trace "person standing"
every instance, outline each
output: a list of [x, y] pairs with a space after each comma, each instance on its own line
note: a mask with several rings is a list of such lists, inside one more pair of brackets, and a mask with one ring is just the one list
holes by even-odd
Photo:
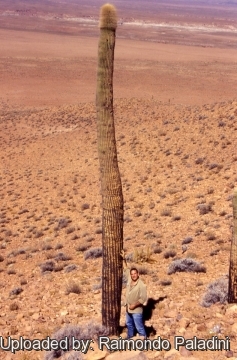
[[143, 318], [143, 307], [147, 300], [147, 291], [146, 286], [139, 276], [139, 272], [137, 268], [133, 267], [130, 269], [128, 268], [126, 260], [124, 251], [122, 251], [121, 255], [123, 259], [125, 274], [128, 280], [126, 290], [126, 323], [128, 331], [127, 338], [135, 336], [136, 331], [143, 339], [147, 339], [147, 335], [145, 330]]

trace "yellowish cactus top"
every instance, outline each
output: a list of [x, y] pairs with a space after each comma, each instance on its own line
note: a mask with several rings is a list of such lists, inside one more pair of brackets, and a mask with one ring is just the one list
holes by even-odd
[[100, 10], [100, 17], [99, 26], [102, 30], [103, 28], [107, 29], [113, 29], [115, 30], [117, 26], [117, 15], [116, 8], [111, 4], [107, 3], [102, 6]]

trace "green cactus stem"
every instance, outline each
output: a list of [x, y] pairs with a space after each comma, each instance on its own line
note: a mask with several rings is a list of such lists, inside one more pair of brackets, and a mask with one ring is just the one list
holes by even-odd
[[121, 308], [122, 277], [123, 273], [122, 258], [120, 254], [123, 248], [123, 214], [124, 216], [122, 185], [118, 166], [115, 133], [113, 106], [113, 77], [114, 57], [115, 39], [117, 23], [116, 9], [111, 4], [106, 4], [102, 6], [100, 13], [100, 34], [98, 52], [97, 86], [96, 95], [97, 126], [98, 146], [98, 155], [100, 166], [100, 174], [102, 201], [102, 285], [102, 323], [109, 329], [110, 335], [119, 335], [119, 324]]

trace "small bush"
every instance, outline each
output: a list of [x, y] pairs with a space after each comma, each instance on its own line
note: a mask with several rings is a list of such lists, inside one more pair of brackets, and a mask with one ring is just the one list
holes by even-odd
[[69, 264], [71, 265], [67, 265], [64, 269], [65, 273], [67, 273], [77, 269], [77, 266], [74, 264]]
[[207, 234], [206, 232], [207, 240], [211, 240], [209, 241], [214, 240], [216, 239], [216, 238], [215, 234], [210, 232], [208, 232]]
[[57, 261], [67, 261], [73, 259], [69, 256], [64, 254], [64, 253], [61, 252], [59, 253], [53, 258]]
[[16, 270], [14, 269], [8, 269], [7, 272], [8, 275], [11, 275], [16, 274]]
[[70, 234], [75, 231], [75, 227], [71, 226], [73, 227], [70, 227], [65, 230], [66, 234]]
[[46, 262], [41, 264], [40, 266], [42, 274], [43, 273], [49, 271], [51, 272], [54, 271], [55, 267], [55, 263], [52, 261], [46, 261]]
[[8, 257], [14, 257], [21, 254], [25, 254], [26, 252], [26, 250], [24, 249], [16, 249], [18, 250], [13, 250], [12, 252], [8, 254]]
[[[99, 336], [108, 336], [109, 333], [107, 329], [103, 326], [102, 325], [91, 322], [83, 326], [75, 325], [70, 325], [59, 330], [51, 336], [52, 339], [56, 339], [58, 342], [63, 339], [67, 337], [69, 341], [69, 349], [67, 350], [72, 350], [72, 337], [73, 337], [79, 340], [86, 340], [88, 339], [97, 340]], [[60, 349], [58, 350], [54, 350], [47, 353], [44, 360], [52, 360], [56, 358], [58, 358], [64, 355], [64, 350]], [[77, 353], [79, 354], [75, 355], [80, 359], [82, 358], [78, 356], [82, 353], [78, 352]], [[78, 358], [73, 357], [73, 358], [69, 360], [75, 360]]]
[[89, 244], [81, 244], [83, 245], [79, 245], [76, 249], [76, 251], [83, 252], [89, 249], [91, 245]]
[[205, 307], [209, 307], [213, 304], [219, 302], [222, 304], [226, 302], [227, 301], [228, 293], [228, 279], [227, 277], [223, 277], [221, 278], [220, 278], [208, 285], [206, 294], [204, 296], [201, 303], [201, 306]]
[[66, 295], [70, 294], [71, 293], [80, 294], [82, 290], [81, 289], [80, 285], [74, 282], [75, 281], [72, 281], [68, 282], [68, 283], [66, 287]]
[[141, 275], [145, 275], [149, 274], [149, 272], [148, 268], [144, 266], [140, 266], [138, 269], [139, 274]]
[[140, 249], [136, 249], [132, 257], [132, 261], [136, 262], [137, 263], [151, 262], [155, 261], [151, 258], [152, 252], [151, 248], [148, 246], [145, 247]]
[[87, 238], [86, 241], [88, 242], [92, 242], [94, 239], [95, 238], [91, 236]]
[[81, 210], [85, 210], [90, 208], [90, 205], [88, 203], [84, 203], [83, 205], [82, 203]]
[[70, 221], [66, 218], [60, 218], [58, 221], [58, 225], [53, 229], [56, 231], [57, 231], [63, 228], [66, 228], [68, 226], [69, 222]]
[[199, 211], [200, 215], [203, 215], [208, 213], [212, 211], [212, 208], [210, 204], [199, 204], [197, 207], [197, 208]]
[[174, 221], [178, 221], [182, 218], [181, 217], [180, 215], [176, 215], [172, 217], [172, 220]]
[[157, 254], [161, 253], [162, 252], [162, 248], [159, 246], [155, 246], [153, 250], [154, 253]]
[[170, 209], [166, 208], [167, 209], [163, 209], [161, 212], [161, 216], [171, 216], [172, 213]]
[[211, 250], [210, 256], [213, 256], [217, 255], [220, 250], [221, 249], [217, 249], [212, 251]]
[[86, 260], [90, 258], [95, 259], [101, 257], [102, 257], [102, 248], [100, 247], [96, 247], [98, 248], [92, 248], [86, 251], [84, 255], [84, 259]]
[[63, 244], [59, 243], [55, 246], [55, 250], [58, 250], [63, 248]]
[[168, 286], [172, 284], [172, 281], [168, 280], [161, 280], [160, 283], [160, 285], [164, 286]]
[[64, 264], [58, 264], [60, 265], [56, 265], [54, 269], [54, 272], [59, 272], [63, 270], [64, 268]]
[[205, 266], [202, 265], [194, 260], [190, 258], [186, 258], [184, 259], [179, 259], [175, 260], [169, 265], [168, 272], [169, 275], [178, 272], [206, 272], [206, 270]]
[[18, 295], [24, 290], [22, 288], [18, 287], [16, 288], [15, 288], [12, 290], [11, 290], [9, 294], [10, 296], [14, 295]]
[[191, 237], [187, 237], [182, 241], [182, 245], [191, 243], [193, 240], [193, 238]]
[[3, 262], [4, 260], [4, 258], [1, 254], [0, 256], [0, 262]]
[[95, 230], [95, 234], [102, 234], [102, 228], [98, 228]]
[[42, 246], [42, 250], [47, 251], [52, 249], [52, 246], [49, 244], [45, 244]]
[[19, 309], [19, 305], [15, 302], [11, 303], [9, 307], [10, 311], [14, 311]]
[[164, 258], [167, 259], [171, 257], [175, 257], [176, 255], [177, 254], [175, 250], [169, 250], [164, 253]]

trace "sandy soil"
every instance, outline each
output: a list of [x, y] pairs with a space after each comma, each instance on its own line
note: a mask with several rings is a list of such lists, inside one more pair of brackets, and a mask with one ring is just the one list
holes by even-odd
[[[114, 84], [114, 105], [119, 164], [121, 172], [125, 202], [124, 247], [128, 255], [151, 251], [152, 263], [145, 261], [138, 263], [149, 290], [149, 296], [157, 300], [152, 316], [146, 323], [152, 339], [155, 334], [173, 340], [174, 335], [209, 337], [215, 325], [220, 326], [219, 337], [230, 336], [231, 352], [199, 352], [175, 354], [172, 359], [190, 358], [219, 360], [237, 357], [236, 307], [229, 304], [216, 304], [207, 309], [200, 305], [208, 284], [221, 277], [227, 280], [233, 221], [232, 202], [233, 191], [237, 181], [236, 127], [237, 111], [236, 87], [237, 81], [237, 7], [235, 1], [172, 1], [160, 2], [139, 0], [135, 3], [124, 1], [113, 1], [118, 9], [118, 24], [115, 55]], [[67, 324], [85, 324], [91, 319], [101, 322], [101, 258], [85, 260], [85, 251], [101, 246], [101, 203], [96, 135], [95, 95], [97, 59], [99, 6], [97, 1], [51, 1], [0, 1], [0, 34], [1, 42], [0, 65], [0, 200], [0, 336], [43, 338]], [[166, 274], [173, 257], [189, 257], [204, 265], [207, 272]], [[43, 359], [44, 353], [19, 353], [15, 355], [0, 351], [1, 360]], [[149, 358], [163, 359], [167, 352], [156, 354], [147, 352]], [[188, 236], [192, 239], [184, 252], [181, 244]], [[44, 271], [47, 261], [53, 261], [51, 271]], [[78, 293], [70, 291], [76, 284], [82, 288]], [[125, 326], [124, 308], [121, 315], [121, 325]]]

